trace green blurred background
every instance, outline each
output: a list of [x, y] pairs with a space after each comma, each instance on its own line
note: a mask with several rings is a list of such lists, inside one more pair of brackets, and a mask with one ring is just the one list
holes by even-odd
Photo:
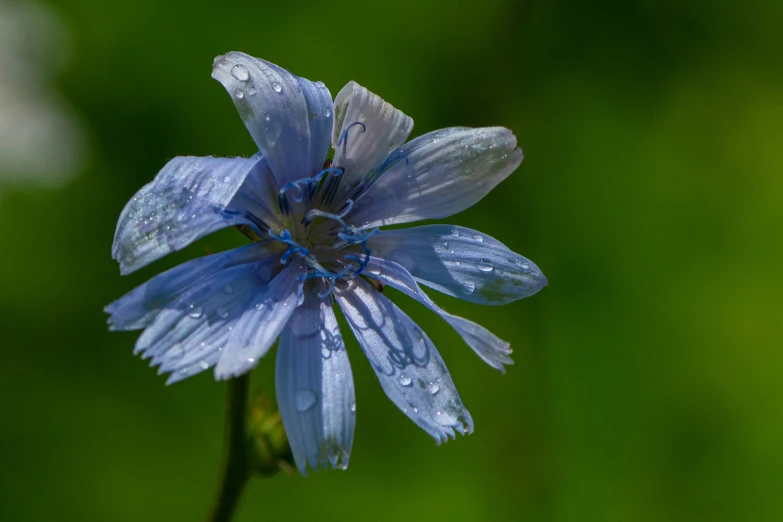
[[[501, 308], [481, 307], [438, 296], [440, 305], [483, 324], [513, 344], [516, 363], [504, 377], [482, 364], [445, 324], [418, 305], [398, 299], [438, 345], [477, 427], [473, 435], [438, 447], [387, 401], [354, 341], [349, 342], [357, 389], [358, 419], [350, 470], [256, 480], [247, 491], [236, 520], [508, 521], [783, 521], [783, 367], [780, 289], [783, 177], [783, 3], [764, 0], [737, 2], [576, 0], [538, 1], [253, 2], [65, 1], [46, 4], [1, 0], [0, 20], [31, 6], [39, 14], [0, 27], [20, 48], [7, 47], [0, 76], [17, 86], [0, 92], [6, 108], [47, 106], [72, 122], [40, 141], [22, 132], [26, 120], [0, 111], [0, 139], [25, 157], [0, 171], [0, 521], [201, 521], [210, 505], [222, 448], [224, 383], [215, 383], [209, 372], [171, 387], [131, 351], [136, 333], [108, 333], [102, 307], [144, 280], [182, 260], [242, 243], [242, 237], [230, 230], [122, 279], [109, 252], [117, 216], [129, 197], [175, 155], [251, 155], [255, 148], [223, 88], [209, 77], [213, 57], [233, 49], [260, 56], [312, 80], [323, 80], [333, 93], [354, 79], [415, 118], [414, 136], [446, 126], [504, 125], [514, 130], [527, 157], [519, 171], [475, 207], [446, 221], [485, 231], [538, 263], [551, 282], [539, 295]], [[271, 355], [254, 372], [254, 385], [273, 390]], [[18, 167], [49, 158], [41, 177]]]

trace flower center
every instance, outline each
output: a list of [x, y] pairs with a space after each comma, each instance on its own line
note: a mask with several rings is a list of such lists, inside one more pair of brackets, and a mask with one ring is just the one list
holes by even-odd
[[291, 182], [282, 187], [278, 194], [278, 206], [281, 213], [281, 222], [291, 224], [288, 228], [270, 229], [266, 231], [269, 238], [287, 246], [280, 259], [282, 264], [288, 264], [296, 255], [303, 259], [308, 272], [300, 278], [304, 280], [322, 278], [326, 283], [326, 290], [320, 297], [328, 296], [338, 279], [348, 280], [360, 275], [369, 261], [371, 252], [367, 245], [367, 240], [378, 233], [378, 228], [367, 231], [359, 230], [344, 220], [353, 208], [354, 201], [351, 197], [340, 203], [338, 212], [331, 212], [314, 206], [332, 208], [330, 204], [343, 172], [342, 168], [333, 168], [327, 164], [324, 169], [311, 178], [305, 178]]

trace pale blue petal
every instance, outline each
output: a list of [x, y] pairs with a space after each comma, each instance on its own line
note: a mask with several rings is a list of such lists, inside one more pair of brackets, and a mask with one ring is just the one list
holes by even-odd
[[257, 289], [251, 299], [246, 305], [243, 315], [231, 326], [225, 349], [215, 369], [215, 377], [222, 380], [238, 376], [253, 368], [273, 344], [293, 313], [300, 300], [302, 283], [300, 279], [305, 274], [305, 266], [301, 259], [297, 257], [266, 286]]
[[429, 219], [446, 217], [466, 209], [476, 203], [519, 166], [523, 156], [511, 131], [501, 127], [472, 129], [466, 128], [450, 128], [429, 133], [411, 141], [392, 153], [392, 157], [399, 157], [356, 202], [348, 220], [358, 227], [366, 228]]
[[156, 316], [180, 294], [193, 285], [223, 268], [269, 257], [276, 253], [282, 254], [279, 243], [254, 243], [240, 248], [191, 260], [158, 275], [141, 285], [106, 307], [105, 311], [110, 315], [109, 322], [111, 330], [134, 330], [148, 326]]
[[284, 426], [298, 470], [305, 475], [307, 463], [314, 471], [321, 465], [325, 470], [328, 462], [335, 468], [343, 469], [347, 467], [352, 444], [355, 422], [355, 403], [352, 373], [341, 335], [329, 298], [320, 298], [314, 285], [309, 284], [304, 286], [305, 302], [295, 311], [281, 335], [276, 356], [276, 373], [275, 377], [277, 401]]
[[281, 186], [289, 182], [311, 176], [320, 170], [332, 124], [331, 96], [322, 83], [314, 83], [298, 77], [271, 63], [239, 52], [232, 52], [217, 57], [213, 63], [212, 77], [220, 82], [228, 92], [249, 132], [259, 149], [268, 160], [274, 174]]
[[241, 264], [222, 269], [198, 281], [165, 305], [140, 336], [136, 344], [136, 352], [141, 352], [144, 358], [152, 358], [152, 365], [160, 365], [160, 373], [171, 372], [171, 383], [209, 368], [217, 361], [227, 344], [233, 327], [241, 319], [256, 296], [266, 290], [276, 271], [280, 270], [279, 256], [274, 256], [266, 260]]
[[420, 283], [452, 296], [478, 304], [501, 305], [535, 294], [547, 284], [547, 279], [533, 262], [511, 251], [503, 244], [489, 236], [467, 228], [445, 225], [428, 225], [404, 229], [383, 231], [368, 242], [372, 255], [393, 261], [403, 266]]
[[171, 252], [182, 249], [195, 240], [224, 227], [247, 222], [240, 212], [226, 212], [239, 188], [258, 163], [258, 158], [177, 157], [165, 165], [152, 182], [142, 187], [123, 209], [117, 224], [112, 250], [113, 259], [118, 260], [122, 274], [130, 273]]
[[330, 145], [330, 141], [333, 125], [333, 106], [331, 94], [327, 87], [321, 81], [313, 82], [300, 77], [295, 77], [306, 101], [309, 124], [310, 139], [309, 158], [309, 173], [312, 174], [321, 170]]
[[340, 184], [332, 198], [334, 205], [338, 206], [348, 192], [361, 180], [384, 161], [390, 153], [405, 142], [413, 127], [413, 120], [376, 95], [352, 81], [347, 84], [338, 94], [335, 99], [335, 122], [332, 137], [332, 145], [335, 151], [333, 166], [345, 168], [343, 175], [333, 180]]
[[371, 257], [364, 273], [386, 285], [402, 292], [421, 303], [440, 316], [456, 331], [478, 356], [488, 364], [504, 373], [504, 364], [514, 364], [510, 357], [511, 351], [508, 343], [499, 338], [483, 327], [464, 318], [450, 314], [439, 307], [421, 290], [411, 274], [400, 265], [388, 260]]
[[266, 158], [259, 152], [250, 159], [258, 159], [256, 166], [246, 178], [232, 200], [226, 213], [244, 218], [253, 229], [261, 236], [266, 236], [268, 229], [284, 229], [283, 218], [279, 207], [278, 198], [280, 187], [273, 174]]
[[337, 283], [334, 293], [346, 319], [375, 372], [385, 393], [407, 416], [439, 442], [443, 442], [457, 433], [473, 432], [472, 418], [462, 404], [445, 364], [430, 340], [422, 330], [392, 302], [360, 278]]

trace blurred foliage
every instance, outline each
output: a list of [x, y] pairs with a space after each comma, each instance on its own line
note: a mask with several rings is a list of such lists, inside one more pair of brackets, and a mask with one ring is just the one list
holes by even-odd
[[[202, 519], [211, 501], [222, 445], [224, 385], [206, 374], [170, 387], [131, 352], [135, 334], [108, 333], [102, 307], [157, 272], [191, 257], [242, 243], [235, 231], [214, 236], [124, 279], [108, 254], [117, 216], [131, 195], [175, 155], [251, 155], [254, 147], [222, 86], [209, 78], [212, 57], [234, 49], [263, 57], [307, 78], [323, 80], [333, 93], [353, 78], [415, 118], [414, 135], [447, 126], [503, 125], [515, 131], [527, 157], [519, 171], [472, 209], [446, 221], [483, 230], [538, 263], [551, 282], [539, 295], [502, 308], [486, 308], [436, 296], [447, 309], [480, 322], [513, 344], [516, 363], [504, 377], [482, 364], [445, 324], [416, 304], [394, 296], [438, 344], [477, 426], [474, 435], [438, 447], [387, 401], [354, 341], [350, 343], [358, 400], [358, 422], [350, 469], [256, 480], [245, 495], [237, 520], [510, 521], [783, 521], [783, 466], [781, 272], [783, 93], [783, 3], [763, 0], [701, 3], [694, 0], [503, 1], [287, 2], [187, 2], [70, 0], [50, 3], [70, 34], [70, 60], [53, 82], [88, 131], [89, 158], [76, 180], [57, 190], [18, 185], [4, 190], [0, 204], [0, 392], [0, 521], [162, 521]], [[255, 370], [254, 383], [273, 391], [271, 355]]]

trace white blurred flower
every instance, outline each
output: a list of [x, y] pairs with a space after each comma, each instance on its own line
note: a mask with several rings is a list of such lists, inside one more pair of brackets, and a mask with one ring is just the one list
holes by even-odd
[[68, 180], [78, 171], [84, 159], [86, 146], [84, 132], [79, 123], [60, 96], [54, 90], [52, 84], [54, 74], [65, 62], [68, 40], [65, 26], [50, 8], [33, 1], [19, 2], [0, 1], [0, 190], [11, 184], [59, 185]]

